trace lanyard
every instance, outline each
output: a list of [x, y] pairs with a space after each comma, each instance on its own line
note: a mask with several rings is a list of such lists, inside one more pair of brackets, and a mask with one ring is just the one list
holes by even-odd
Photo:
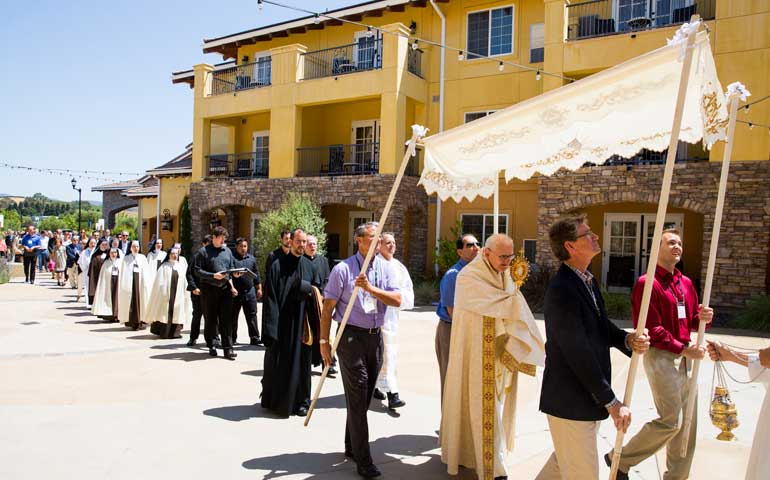
[[[377, 270], [378, 263], [376, 262], [376, 258], [372, 259], [372, 263], [371, 267], [374, 273], [374, 286], [378, 288], [380, 288], [379, 284], [378, 283], [378, 268]], [[355, 256], [355, 258], [359, 268], [359, 273], [361, 272], [362, 266], [358, 258], [358, 256]], [[368, 278], [368, 274], [367, 272], [367, 276]]]
[[675, 298], [678, 303], [684, 303], [685, 298], [681, 283], [681, 280], [677, 280], [676, 285], [677, 288], [673, 288], [676, 286], [673, 281], [670, 283], [669, 288], [672, 292]]

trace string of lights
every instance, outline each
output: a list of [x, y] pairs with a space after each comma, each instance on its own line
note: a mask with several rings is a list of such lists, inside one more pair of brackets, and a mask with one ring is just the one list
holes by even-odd
[[747, 103], [740, 108], [743, 110], [743, 113], [748, 113], [750, 109], [751, 106], [764, 101], [768, 99], [770, 99], [770, 95], [761, 98], [757, 100]]
[[0, 162], [0, 167], [9, 169], [25, 171], [33, 173], [42, 173], [52, 175], [58, 175], [63, 177], [93, 180], [103, 182], [108, 182], [113, 183], [123, 181], [106, 175], [130, 175], [134, 177], [138, 177], [142, 174], [133, 174], [125, 172], [119, 172], [79, 170], [48, 168], [32, 167], [13, 164], [5, 162]]
[[575, 82], [574, 78], [564, 76], [560, 74], [545, 71], [541, 68], [529, 66], [495, 58], [491, 58], [470, 52], [467, 52], [462, 49], [423, 38], [414, 35], [410, 36], [401, 34], [396, 32], [385, 31], [380, 29], [373, 25], [333, 16], [323, 12], [317, 12], [285, 4], [271, 0], [257, 0], [258, 7], [261, 11], [263, 4], [268, 4], [306, 14], [310, 15], [314, 17], [314, 23], [319, 24], [324, 19], [333, 20], [358, 26], [364, 28], [373, 35], [378, 32], [401, 37], [411, 38], [413, 42], [410, 47], [416, 50], [421, 43], [434, 46], [449, 51], [456, 52], [459, 60], [470, 59], [486, 60], [490, 62], [498, 64], [498, 68], [501, 72], [505, 70], [505, 65], [527, 71], [535, 72], [536, 80], [540, 80], [543, 75], [561, 79], [570, 82]]
[[740, 123], [748, 125], [749, 129], [752, 129], [756, 127], [758, 128], [762, 128], [767, 130], [770, 131], [770, 125], [766, 125], [748, 121], [740, 120], [736, 120], [737, 123]]

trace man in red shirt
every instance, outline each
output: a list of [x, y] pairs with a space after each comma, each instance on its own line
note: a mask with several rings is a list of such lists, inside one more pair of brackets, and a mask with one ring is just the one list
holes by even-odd
[[[642, 358], [659, 418], [645, 424], [623, 449], [617, 480], [627, 479], [629, 468], [638, 464], [665, 446], [667, 451], [666, 471], [663, 480], [688, 479], [695, 449], [697, 409], [694, 413], [689, 437], [687, 455], [680, 457], [681, 443], [684, 439], [681, 418], [689, 396], [688, 372], [694, 360], [704, 358], [706, 348], [691, 344], [691, 330], [697, 330], [700, 320], [710, 323], [713, 317], [713, 309], [699, 305], [697, 293], [690, 279], [674, 267], [681, 259], [683, 250], [680, 232], [675, 229], [668, 229], [663, 232], [646, 325], [649, 332], [651, 349]], [[633, 320], [637, 324], [646, 279], [646, 275], [638, 279], [632, 294]], [[610, 454], [606, 454], [605, 461], [609, 462]], [[697, 395], [697, 390], [691, 393]]]

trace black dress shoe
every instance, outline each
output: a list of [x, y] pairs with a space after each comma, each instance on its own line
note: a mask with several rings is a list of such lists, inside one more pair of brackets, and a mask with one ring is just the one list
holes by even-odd
[[263, 343], [260, 338], [261, 337], [252, 337], [250, 340], [250, 345], [255, 346], [262, 346], [263, 344]]
[[306, 417], [308, 413], [308, 408], [304, 405], [297, 408], [296, 415], [300, 417]]
[[353, 459], [353, 452], [349, 450], [345, 450], [344, 453], [345, 457]]
[[197, 340], [192, 338], [187, 342], [187, 346], [189, 347], [192, 347], [196, 345]]
[[378, 477], [382, 474], [374, 464], [370, 464], [365, 466], [358, 465], [357, 470], [359, 475], [365, 478], [373, 478]]
[[385, 393], [380, 390], [379, 388], [375, 388], [374, 390], [373, 397], [378, 400], [384, 400], [387, 398], [386, 397]]
[[215, 357], [217, 356], [217, 352], [215, 348], [213, 347], [209, 347], [209, 355], [213, 357]]
[[234, 359], [238, 356], [237, 355], [232, 348], [228, 349], [225, 349], [224, 352], [224, 357], [229, 360], [236, 360]]
[[330, 366], [327, 374], [330, 375], [334, 375], [338, 374], [338, 370], [332, 365], [333, 366]]
[[394, 410], [398, 408], [402, 407], [406, 405], [405, 401], [401, 400], [398, 393], [387, 393], [388, 403], [388, 409]]
[[217, 348], [221, 349], [222, 347], [222, 346], [221, 342], [219, 338], [215, 338], [213, 341], [213, 344], [215, 348]]
[[[628, 476], [627, 472], [624, 472], [619, 469], [618, 469], [616, 477], [616, 480], [629, 480], [629, 476]], [[608, 453], [604, 455], [604, 460], [607, 466], [611, 468], [612, 462], [612, 460], [611, 453]]]

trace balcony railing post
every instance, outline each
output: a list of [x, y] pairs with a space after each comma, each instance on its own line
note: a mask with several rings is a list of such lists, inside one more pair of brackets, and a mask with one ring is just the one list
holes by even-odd
[[224, 69], [214, 70], [211, 74], [211, 94], [214, 95], [234, 93], [241, 90], [252, 89], [272, 85], [272, 61], [271, 57], [263, 57], [254, 62], [235, 66]]

